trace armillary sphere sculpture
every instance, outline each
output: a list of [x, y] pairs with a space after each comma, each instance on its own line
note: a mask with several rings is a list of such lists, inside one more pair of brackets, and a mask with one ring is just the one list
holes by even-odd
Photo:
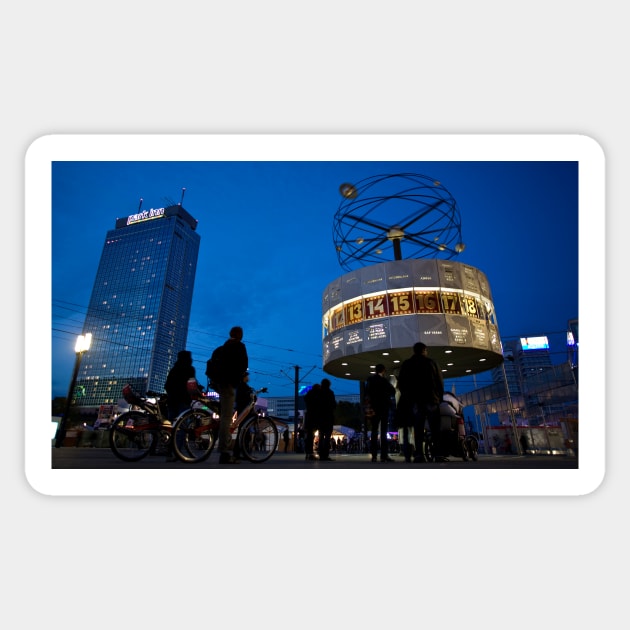
[[460, 213], [455, 200], [449, 191], [438, 181], [425, 175], [410, 173], [371, 176], [354, 184], [344, 182], [339, 189], [343, 199], [334, 217], [333, 230], [333, 240], [341, 267], [349, 271], [358, 267], [390, 260], [403, 260], [403, 242], [406, 258], [437, 258], [450, 259], [463, 251], [465, 247], [462, 241]]

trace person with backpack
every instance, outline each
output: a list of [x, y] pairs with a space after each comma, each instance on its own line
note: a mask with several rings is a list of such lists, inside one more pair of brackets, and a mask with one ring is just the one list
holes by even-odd
[[[220, 414], [218, 448], [220, 454], [219, 464], [237, 464], [241, 462], [231, 448], [231, 434], [230, 430], [234, 412], [236, 388], [243, 382], [243, 378], [248, 369], [248, 356], [246, 347], [242, 341], [243, 335], [243, 328], [235, 325], [230, 331], [229, 338], [220, 348], [219, 352], [215, 351], [208, 365], [207, 374], [210, 380], [212, 388], [220, 395]], [[215, 364], [212, 368], [210, 362]]]
[[427, 346], [420, 341], [413, 345], [413, 355], [402, 363], [397, 380], [397, 386], [401, 394], [398, 404], [399, 410], [405, 409], [405, 415], [409, 414], [411, 418], [404, 418], [405, 424], [403, 449], [406, 461], [410, 460], [411, 454], [408, 439], [408, 425], [413, 426], [414, 438], [414, 463], [424, 463], [423, 441], [425, 422], [428, 421], [433, 434], [437, 436], [437, 428], [440, 418], [439, 406], [444, 396], [444, 384], [440, 370], [436, 362], [428, 356]]

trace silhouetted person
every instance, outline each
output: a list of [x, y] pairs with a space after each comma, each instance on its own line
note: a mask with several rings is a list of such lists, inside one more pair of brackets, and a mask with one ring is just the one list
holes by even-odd
[[523, 433], [522, 433], [519, 440], [521, 446], [522, 454], [526, 455], [529, 447], [527, 436]]
[[380, 443], [381, 461], [386, 462], [393, 462], [394, 460], [389, 457], [387, 439], [388, 419], [392, 404], [392, 399], [395, 395], [395, 389], [386, 377], [386, 367], [382, 364], [377, 364], [375, 370], [375, 374], [371, 375], [366, 381], [365, 386], [365, 396], [369, 399], [369, 403], [374, 411], [374, 415], [370, 418], [371, 432], [370, 448], [372, 457], [372, 462], [376, 462], [379, 448], [379, 427], [380, 429]]
[[213, 385], [220, 397], [220, 419], [218, 448], [220, 455], [219, 464], [240, 464], [238, 457], [231, 453], [231, 434], [230, 429], [234, 413], [235, 399], [235, 392], [248, 368], [248, 357], [245, 345], [242, 341], [243, 335], [243, 329], [239, 326], [235, 326], [230, 331], [230, 337], [223, 345], [223, 351], [221, 359], [222, 367], [222, 372]]
[[320, 461], [335, 461], [329, 455], [331, 441], [336, 407], [336, 399], [329, 379], [325, 378], [321, 382], [321, 388], [320, 392], [321, 398], [321, 412], [319, 430], [319, 438], [318, 453]]
[[315, 434], [319, 429], [321, 418], [321, 385], [316, 382], [304, 396], [304, 400], [306, 407], [304, 423], [304, 448], [306, 456], [305, 460], [316, 460], [317, 458], [314, 453], [314, 440]]
[[167, 396], [168, 419], [172, 421], [176, 419], [181, 413], [190, 407], [192, 400], [187, 386], [189, 378], [196, 378], [196, 373], [193, 363], [191, 351], [183, 350], [178, 353], [177, 359], [169, 372], [164, 386]]
[[[406, 414], [411, 413], [411, 422], [414, 432], [414, 463], [421, 463], [425, 461], [423, 450], [423, 439], [425, 423], [428, 419], [434, 443], [439, 446], [440, 433], [439, 429], [440, 421], [439, 407], [444, 393], [444, 386], [441, 372], [435, 361], [428, 356], [427, 347], [424, 343], [419, 342], [413, 345], [413, 355], [402, 363], [399, 373], [397, 386], [401, 393], [399, 404]], [[410, 457], [408, 438], [404, 431], [404, 438], [408, 442], [404, 445], [406, 461]]]
[[[193, 365], [192, 355], [190, 351], [183, 350], [178, 353], [177, 359], [169, 372], [164, 386], [167, 396], [167, 402], [168, 418], [172, 424], [180, 414], [191, 406], [192, 399], [188, 389], [188, 380], [192, 378], [196, 379], [196, 371]], [[167, 457], [167, 461], [177, 461], [177, 457], [174, 454], [172, 442], [169, 442]]]

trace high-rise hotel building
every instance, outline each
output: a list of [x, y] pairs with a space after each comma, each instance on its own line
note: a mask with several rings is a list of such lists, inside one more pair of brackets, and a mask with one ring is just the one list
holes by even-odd
[[547, 337], [523, 337], [502, 342], [503, 347], [504, 367], [494, 368], [492, 373], [494, 383], [504, 382], [503, 370], [504, 368], [511, 394], [522, 394], [526, 393], [528, 383], [539, 377], [546, 370], [552, 368], [552, 362], [549, 347], [549, 342]]
[[86, 317], [83, 333], [92, 333], [92, 346], [83, 356], [77, 380], [78, 405], [85, 407], [114, 404], [120, 399], [123, 386], [129, 382], [140, 394], [149, 391], [163, 392], [166, 377], [179, 352], [186, 346], [200, 238], [196, 230], [197, 222], [180, 204], [167, 207], [147, 210], [116, 220], [115, 228], [107, 233]]

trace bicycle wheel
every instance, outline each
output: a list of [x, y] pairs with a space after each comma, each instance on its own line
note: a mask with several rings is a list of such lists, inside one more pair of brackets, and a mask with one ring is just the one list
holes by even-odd
[[277, 449], [279, 439], [277, 426], [273, 421], [266, 417], [254, 415], [244, 421], [239, 430], [240, 450], [241, 454], [253, 463], [261, 463], [269, 459]]
[[148, 455], [153, 447], [157, 444], [159, 433], [156, 426], [156, 420], [151, 415], [138, 411], [129, 411], [118, 417], [110, 429], [109, 438], [110, 447], [114, 454], [122, 460], [129, 462], [139, 461]]
[[216, 439], [216, 431], [212, 413], [202, 409], [192, 409], [179, 416], [173, 430], [173, 445], [175, 453], [182, 461], [190, 463], [201, 462], [208, 458], [213, 449]]

